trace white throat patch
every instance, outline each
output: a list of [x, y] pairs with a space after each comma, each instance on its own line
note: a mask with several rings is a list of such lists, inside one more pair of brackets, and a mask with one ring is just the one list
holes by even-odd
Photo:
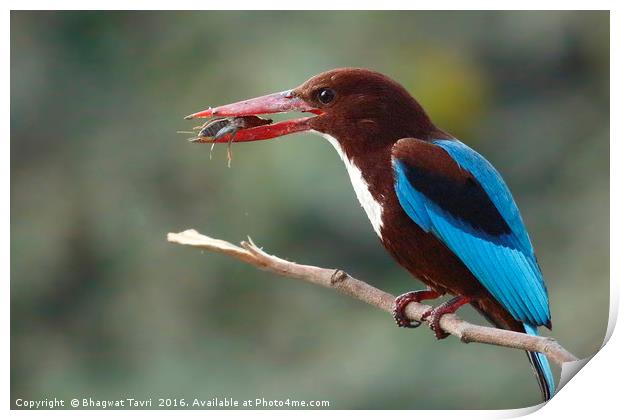
[[383, 209], [379, 202], [375, 199], [369, 190], [368, 185], [360, 170], [347, 156], [342, 149], [337, 139], [327, 134], [312, 130], [312, 131], [328, 140], [336, 150], [345, 164], [353, 187], [357, 197], [362, 207], [365, 211], [377, 235], [381, 238], [381, 229], [383, 226]]

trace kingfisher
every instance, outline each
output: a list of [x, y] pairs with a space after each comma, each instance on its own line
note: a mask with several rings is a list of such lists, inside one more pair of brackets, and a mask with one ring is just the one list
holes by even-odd
[[[426, 285], [427, 289], [408, 292], [396, 297], [393, 313], [397, 326], [415, 328], [421, 324], [404, 316], [408, 303], [439, 298], [448, 293], [452, 298], [424, 314], [437, 338], [442, 339], [448, 335], [439, 325], [440, 317], [467, 304], [471, 305], [496, 327], [536, 336], [539, 325], [552, 329], [547, 289], [529, 235], [511, 192], [499, 172], [480, 154], [447, 132], [437, 127], [423, 108], [399, 83], [380, 73], [362, 68], [339, 68], [316, 75], [294, 89], [207, 109], [184, 118], [243, 117], [290, 112], [308, 113], [312, 115], [274, 123], [270, 121], [235, 130], [234, 142], [266, 140], [298, 132], [310, 132], [322, 136], [330, 142], [343, 160], [357, 197], [380, 241], [391, 256], [414, 277]], [[549, 400], [554, 393], [554, 382], [548, 359], [541, 353], [527, 352], [544, 400]], [[203, 141], [222, 143], [232, 141], [232, 133], [224, 134]]]

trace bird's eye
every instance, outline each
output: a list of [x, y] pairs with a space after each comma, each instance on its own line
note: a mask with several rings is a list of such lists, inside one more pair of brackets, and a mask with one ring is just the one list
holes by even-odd
[[331, 103], [335, 98], [336, 94], [334, 90], [330, 88], [324, 88], [319, 90], [317, 94], [317, 98], [319, 102], [326, 105], [327, 104]]

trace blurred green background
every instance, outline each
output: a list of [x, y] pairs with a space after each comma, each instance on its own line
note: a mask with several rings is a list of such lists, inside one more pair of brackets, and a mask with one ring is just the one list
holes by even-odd
[[[600, 347], [607, 326], [609, 291], [609, 13], [602, 12], [11, 12], [11, 399], [137, 397], [327, 399], [333, 408], [515, 408], [539, 403], [539, 390], [523, 352], [476, 344], [462, 345], [454, 337], [438, 343], [429, 331], [396, 329], [389, 315], [334, 292], [262, 272], [225, 257], [167, 244], [165, 233], [192, 227], [206, 234], [236, 242], [249, 235], [268, 251], [297, 262], [341, 268], [395, 294], [421, 287], [384, 252], [357, 201], [339, 157], [325, 140], [313, 135], [295, 135], [273, 141], [233, 146], [232, 170], [227, 168], [225, 147], [217, 147], [209, 160], [209, 146], [189, 144], [177, 131], [192, 127], [182, 116], [204, 108], [294, 87], [318, 72], [345, 65], [376, 69], [401, 82], [428, 110], [435, 122], [484, 154], [503, 173], [520, 206], [534, 242], [550, 293], [555, 338], [578, 356], [589, 356]], [[460, 315], [476, 323], [483, 320], [467, 308]]]

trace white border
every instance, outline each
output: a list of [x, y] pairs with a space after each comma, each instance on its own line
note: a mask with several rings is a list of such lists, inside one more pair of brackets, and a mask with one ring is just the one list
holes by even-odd
[[[617, 398], [616, 383], [620, 373], [618, 357], [620, 346], [618, 338], [611, 335], [618, 314], [618, 278], [617, 239], [619, 235], [618, 224], [611, 219], [611, 279], [611, 299], [610, 326], [605, 347], [547, 405], [531, 414], [531, 418], [570, 418], [577, 417], [606, 418], [609, 413], [617, 412]], [[441, 9], [433, 2], [415, 2], [384, 0], [380, 2], [374, 1], [339, 2], [323, 0], [293, 3], [283, 1], [265, 0], [260, 2], [261, 9], [289, 9], [294, 10], [321, 9], [344, 9], [351, 5], [362, 10], [409, 9], [413, 6], [416, 10], [500, 10], [498, 1], [443, 1]], [[197, 10], [207, 8], [219, 10], [257, 10], [258, 3], [249, 1], [219, 2], [177, 0], [173, 2], [152, 1], [148, 2], [109, 0], [104, 3], [68, 1], [57, 1], [52, 4], [57, 9], [106, 9], [129, 10], [139, 9], [143, 6], [159, 10]], [[616, 52], [619, 20], [613, 7], [617, 2], [592, 0], [587, 2], [567, 1], [560, 2], [523, 0], [518, 2], [500, 2], [513, 10], [611, 10], [611, 75], [620, 74]], [[425, 416], [441, 419], [469, 419], [517, 417], [532, 412], [532, 408], [519, 410], [489, 411], [417, 411], [412, 413], [344, 411], [322, 412], [321, 416], [354, 416], [359, 419], [381, 416]], [[181, 415], [201, 417], [210, 416], [229, 418], [247, 414], [257, 418], [282, 419], [291, 417], [290, 411], [177, 411], [171, 413], [164, 411], [149, 411], [149, 417], [161, 418]], [[5, 215], [3, 248], [5, 287], [9, 289], [10, 267], [10, 208], [6, 205], [1, 207]], [[612, 140], [611, 145], [611, 215], [618, 214], [617, 173], [618, 148]], [[42, 414], [51, 418], [82, 417], [87, 413], [80, 410], [64, 410], [60, 411], [11, 411], [10, 415], [29, 418]], [[10, 406], [10, 350], [8, 340], [5, 339], [3, 377], [4, 404], [7, 411]], [[2, 159], [2, 182], [3, 196], [10, 197], [10, 144], [7, 140]], [[49, 1], [9, 2], [10, 7], [17, 10], [49, 9], [52, 5]], [[617, 84], [611, 79], [611, 139], [617, 133], [616, 112]], [[5, 302], [2, 321], [5, 337], [9, 338], [10, 294], [5, 288], [4, 298]], [[2, 43], [3, 57], [10, 57], [10, 13], [4, 14], [5, 30], [8, 34]], [[294, 416], [300, 418], [314, 418], [318, 413], [314, 411], [295, 411]], [[10, 68], [8, 64], [4, 66], [6, 92], [10, 91]], [[96, 418], [108, 418], [111, 413], [104, 411], [91, 411], [87, 414]], [[10, 116], [10, 95], [3, 102], [2, 115]], [[113, 416], [132, 417], [139, 413], [116, 411]], [[5, 117], [5, 130], [10, 134], [9, 119]]]

